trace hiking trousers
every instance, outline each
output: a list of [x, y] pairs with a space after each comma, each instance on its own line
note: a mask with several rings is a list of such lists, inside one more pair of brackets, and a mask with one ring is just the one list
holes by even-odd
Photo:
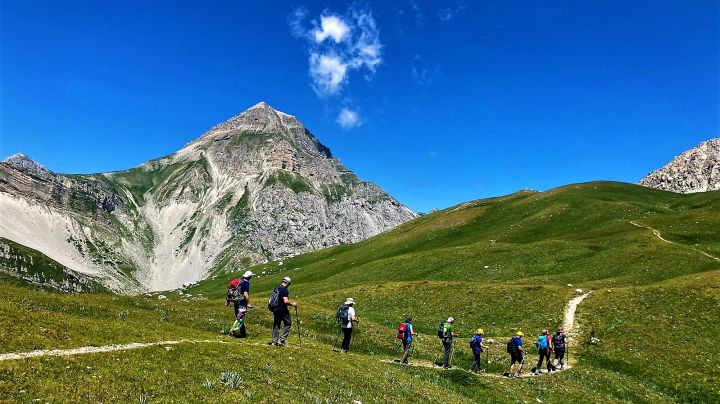
[[481, 358], [482, 352], [473, 352], [474, 358], [474, 360], [471, 367], [471, 370], [481, 370]]
[[536, 367], [538, 371], [541, 368], [543, 361], [544, 358], [546, 362], [546, 367], [549, 371], [550, 367], [550, 353], [548, 348], [540, 348], [539, 351], [539, 358]]
[[352, 327], [348, 327], [348, 328], [341, 327], [341, 328], [343, 332], [342, 351], [348, 352], [347, 351], [349, 350], [351, 338], [352, 336]]
[[452, 341], [443, 341], [443, 346], [445, 351], [444, 355], [444, 359], [443, 366], [445, 367], [449, 367], [450, 365], [449, 360], [450, 362], [450, 358], [452, 351], [453, 346]]
[[554, 353], [556, 363], [561, 364], [559, 365], [564, 366], [565, 362], [565, 348], [555, 348]]
[[238, 302], [234, 302], [234, 311], [236, 319], [243, 320], [241, 325], [237, 336], [240, 338], [245, 338], [247, 335], [244, 318], [247, 314], [247, 305], [244, 301]]
[[[284, 343], [288, 336], [290, 332], [292, 320], [289, 311], [285, 312], [278, 310], [273, 313], [274, 314], [273, 335], [273, 343]], [[280, 335], [280, 331], [281, 323], [283, 326], [282, 335]]]
[[412, 348], [413, 341], [409, 341], [403, 340], [402, 343], [403, 343], [403, 347], [404, 353], [401, 362], [403, 363], [407, 363], [409, 359]]

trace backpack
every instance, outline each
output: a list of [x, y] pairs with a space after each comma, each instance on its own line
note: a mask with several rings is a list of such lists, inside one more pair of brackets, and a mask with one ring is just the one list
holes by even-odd
[[276, 287], [271, 294], [268, 300], [268, 308], [271, 312], [275, 312], [279, 307], [280, 306], [279, 291], [279, 287]]
[[408, 323], [403, 322], [398, 325], [397, 334], [396, 338], [405, 341], [407, 338], [407, 334], [409, 330], [407, 324]]
[[546, 335], [540, 335], [537, 340], [536, 345], [539, 349], [546, 349], [548, 348], [548, 344]]
[[477, 351], [482, 352], [482, 346], [481, 341], [482, 341], [481, 337], [480, 337], [476, 335], [470, 341], [470, 345], [471, 349], [475, 352]]
[[439, 339], [445, 339], [445, 326], [444, 328], [445, 322], [440, 322], [438, 328], [437, 335]]
[[514, 355], [517, 353], [518, 347], [516, 343], [514, 338], [512, 338], [508, 341], [507, 346], [507, 352], [512, 355]]
[[564, 349], [565, 347], [565, 335], [562, 333], [558, 334], [556, 334], [552, 337], [553, 339], [553, 345], [554, 345], [556, 349]]
[[336, 320], [340, 325], [344, 327], [345, 326], [349, 323], [349, 305], [342, 304], [339, 308], [336, 313]]
[[238, 299], [238, 288], [241, 281], [240, 277], [235, 279], [231, 280], [228, 285], [227, 293], [226, 298], [226, 303], [228, 303], [232, 301], [237, 301]]

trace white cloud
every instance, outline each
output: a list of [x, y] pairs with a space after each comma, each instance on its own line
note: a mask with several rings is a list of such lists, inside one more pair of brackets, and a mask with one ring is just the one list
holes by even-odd
[[442, 23], [449, 21], [456, 15], [461, 12], [467, 7], [467, 3], [462, 2], [458, 2], [456, 7], [449, 7], [438, 11], [438, 17]]
[[335, 43], [339, 43], [345, 39], [351, 30], [346, 23], [339, 17], [335, 15], [322, 15], [320, 24], [321, 28], [314, 31], [314, 38], [315, 42], [320, 43], [329, 37], [333, 39]]
[[348, 130], [357, 127], [361, 125], [361, 121], [358, 113], [347, 108], [342, 108], [339, 114], [337, 119], [337, 123], [344, 129]]
[[340, 87], [346, 76], [348, 65], [344, 63], [340, 57], [330, 54], [331, 55], [311, 53], [309, 61], [310, 67], [310, 72], [313, 82], [313, 88], [319, 96], [331, 95], [336, 94], [340, 91]]
[[421, 56], [416, 54], [413, 58], [411, 66], [411, 75], [414, 80], [420, 85], [425, 86], [432, 84], [435, 78], [440, 75], [440, 66], [436, 64], [432, 69]]
[[365, 72], [365, 77], [369, 79], [375, 73], [377, 66], [381, 64], [383, 59], [383, 46], [380, 40], [377, 24], [370, 10], [351, 7], [345, 14], [323, 13], [318, 20], [311, 21], [308, 26], [304, 23], [308, 13], [304, 8], [296, 9], [288, 19], [293, 36], [305, 39], [308, 47], [309, 65], [309, 70], [313, 88], [318, 96], [323, 97], [340, 94], [354, 72]]

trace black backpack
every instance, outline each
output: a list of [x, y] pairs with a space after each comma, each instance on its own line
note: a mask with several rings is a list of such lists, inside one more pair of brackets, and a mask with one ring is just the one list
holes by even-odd
[[507, 352], [512, 355], [516, 354], [518, 347], [516, 343], [514, 338], [512, 338], [508, 341], [507, 346]]
[[440, 322], [438, 328], [437, 335], [439, 339], [445, 339], [445, 335], [444, 328], [445, 322]]
[[336, 321], [342, 326], [346, 326], [349, 322], [350, 321], [348, 317], [349, 313], [349, 305], [344, 304], [339, 307], [339, 308], [336, 313]]
[[268, 300], [268, 308], [271, 312], [275, 312], [279, 307], [280, 303], [279, 292], [279, 287], [276, 287], [271, 294]]
[[559, 333], [554, 335], [552, 340], [553, 344], [556, 349], [564, 349], [565, 347], [565, 336], [563, 333]]

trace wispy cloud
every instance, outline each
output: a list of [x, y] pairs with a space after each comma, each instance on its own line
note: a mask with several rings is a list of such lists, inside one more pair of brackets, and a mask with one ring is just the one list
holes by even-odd
[[447, 22], [455, 16], [467, 8], [467, 3], [463, 2], [458, 2], [455, 7], [449, 7], [439, 10], [437, 15], [441, 22]]
[[[308, 54], [308, 68], [311, 81], [311, 86], [318, 97], [325, 98], [345, 93], [350, 79], [358, 74], [370, 81], [383, 60], [383, 46], [381, 42], [377, 23], [369, 9], [351, 6], [343, 15], [325, 10], [315, 19], [310, 18], [307, 9], [303, 7], [294, 10], [288, 19], [292, 35], [305, 41]], [[357, 111], [347, 108], [342, 108], [336, 121], [343, 129], [350, 129], [361, 125], [361, 120]]]
[[436, 64], [434, 67], [430, 67], [421, 56], [416, 54], [412, 59], [411, 70], [411, 76], [419, 85], [426, 86], [430, 85], [434, 80], [440, 73], [440, 66]]
[[359, 115], [356, 111], [351, 110], [347, 108], [342, 108], [337, 118], [337, 122], [342, 128], [348, 130], [360, 126], [362, 122], [361, 121]]
[[369, 9], [360, 9], [352, 6], [345, 14], [341, 15], [324, 11], [318, 19], [309, 21], [309, 26], [305, 21], [308, 15], [307, 10], [303, 8], [296, 9], [289, 18], [289, 25], [294, 36], [305, 39], [308, 47], [309, 65], [309, 70], [313, 88], [317, 95], [323, 97], [339, 94], [348, 80], [352, 71], [365, 71], [365, 77], [370, 79], [378, 66], [382, 61], [382, 46], [376, 21]]

